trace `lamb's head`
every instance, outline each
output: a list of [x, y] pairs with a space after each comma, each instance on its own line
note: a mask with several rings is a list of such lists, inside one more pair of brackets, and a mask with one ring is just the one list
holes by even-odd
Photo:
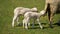
[[46, 11], [43, 10], [39, 12], [41, 13], [39, 14], [44, 15]]
[[35, 7], [30, 10], [33, 12], [37, 12], [38, 11], [36, 7]]

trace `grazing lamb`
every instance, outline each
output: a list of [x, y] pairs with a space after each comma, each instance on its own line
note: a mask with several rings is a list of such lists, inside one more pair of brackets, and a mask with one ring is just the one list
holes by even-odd
[[40, 13], [34, 12], [28, 12], [24, 14], [23, 25], [23, 29], [25, 24], [25, 29], [28, 29], [27, 25], [28, 27], [27, 23], [28, 24], [30, 19], [32, 18], [36, 19], [39, 24], [40, 28], [42, 29], [43, 28], [40, 22], [39, 21], [40, 16], [41, 16], [46, 12], [44, 10], [40, 11]]
[[37, 12], [37, 8], [35, 8], [35, 7], [30, 9], [30, 8], [18, 7], [14, 9], [14, 15], [12, 23], [12, 27], [14, 27], [14, 21], [16, 20], [19, 25], [18, 19], [19, 21], [19, 16], [23, 15], [27, 12], [33, 11], [31, 12]]

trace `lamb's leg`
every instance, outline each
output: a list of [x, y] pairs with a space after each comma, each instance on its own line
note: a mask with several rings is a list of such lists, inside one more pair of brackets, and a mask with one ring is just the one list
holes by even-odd
[[16, 20], [17, 16], [18, 15], [14, 15], [12, 23], [12, 27], [14, 27], [14, 21]]
[[23, 21], [23, 29], [25, 25], [25, 29], [29, 29], [27, 28], [27, 24], [28, 20], [24, 18]]
[[30, 27], [30, 19], [27, 25]]
[[37, 19], [37, 21], [41, 29], [43, 28], [40, 22], [39, 23], [39, 19]]
[[25, 29], [28, 29], [29, 18], [28, 16], [25, 20]]
[[23, 29], [25, 24], [25, 19], [23, 19]]
[[28, 18], [28, 24], [26, 25], [30, 26], [30, 20]]
[[26, 21], [25, 25], [25, 29], [29, 29], [28, 28], [27, 26], [28, 26]]
[[34, 24], [36, 19], [34, 17], [32, 24], [32, 28], [34, 28]]
[[19, 23], [19, 15], [17, 18], [17, 26]]

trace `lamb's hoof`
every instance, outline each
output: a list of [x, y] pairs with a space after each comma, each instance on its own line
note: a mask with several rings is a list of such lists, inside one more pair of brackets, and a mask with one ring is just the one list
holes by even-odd
[[42, 25], [40, 28], [43, 29]]
[[43, 28], [44, 27], [40, 28], [43, 29]]
[[33, 30], [34, 29], [34, 25], [32, 25]]
[[25, 27], [26, 31], [27, 30], [29, 29]]
[[11, 27], [14, 28], [14, 26]]
[[14, 25], [11, 26], [14, 28]]
[[28, 30], [28, 28], [24, 28], [27, 30]]
[[14, 28], [14, 24], [12, 24], [13, 29]]
[[22, 26], [19, 24], [17, 24], [17, 26]]

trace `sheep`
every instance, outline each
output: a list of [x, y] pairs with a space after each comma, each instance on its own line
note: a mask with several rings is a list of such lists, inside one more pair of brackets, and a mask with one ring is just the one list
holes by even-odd
[[23, 15], [27, 12], [33, 11], [31, 12], [37, 12], [37, 8], [35, 7], [30, 9], [30, 8], [18, 7], [14, 9], [14, 15], [12, 23], [12, 27], [14, 27], [14, 22], [16, 19], [17, 23], [18, 24], [19, 24], [18, 19], [19, 21], [19, 16]]
[[53, 16], [54, 16], [56, 12], [60, 12], [59, 8], [60, 10], [60, 0], [45, 0], [45, 6], [44, 11], [45, 9], [45, 14], [43, 15], [45, 15], [47, 11], [48, 15], [48, 18], [50, 27], [53, 28], [53, 24], [52, 26], [53, 20]]
[[34, 12], [28, 12], [24, 14], [23, 25], [23, 29], [25, 25], [25, 29], [28, 29], [28, 27], [27, 27], [29, 22], [31, 18], [34, 18], [34, 21], [36, 19], [41, 29], [43, 28], [40, 22], [38, 21], [40, 21], [39, 18], [44, 15], [42, 14], [45, 14], [45, 11], [44, 10], [40, 11], [40, 13]]

